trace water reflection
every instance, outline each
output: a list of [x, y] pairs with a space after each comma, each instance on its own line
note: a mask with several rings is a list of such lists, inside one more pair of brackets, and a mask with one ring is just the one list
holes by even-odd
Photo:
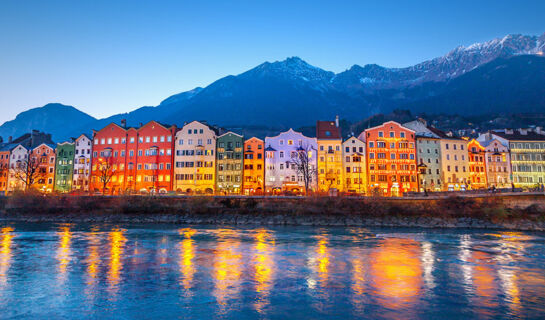
[[124, 247], [127, 240], [124, 235], [124, 230], [116, 228], [111, 231], [109, 235], [110, 253], [109, 270], [108, 274], [109, 292], [112, 294], [116, 294], [118, 289], [118, 285], [120, 280], [120, 273], [123, 267], [122, 261], [122, 257], [124, 252]]
[[0, 255], [0, 289], [6, 285], [7, 281], [7, 273], [9, 269], [12, 256], [11, 248], [13, 235], [13, 228], [9, 227], [3, 227], [1, 230]]
[[259, 229], [254, 236], [255, 245], [254, 264], [254, 278], [256, 285], [255, 289], [258, 296], [254, 305], [256, 310], [260, 313], [264, 313], [264, 309], [269, 303], [269, 296], [273, 283], [274, 261], [273, 259], [275, 242], [272, 233], [264, 229]]
[[370, 266], [374, 293], [379, 299], [379, 303], [387, 308], [396, 309], [413, 305], [421, 293], [422, 287], [422, 269], [420, 263], [421, 249], [417, 241], [410, 239], [387, 238], [380, 241], [380, 243], [371, 254], [371, 264]]
[[229, 301], [237, 301], [240, 288], [240, 282], [242, 266], [241, 255], [238, 251], [241, 242], [236, 238], [237, 234], [234, 230], [228, 229], [220, 229], [215, 232], [218, 238], [215, 252], [214, 263], [214, 272], [213, 274], [215, 285], [213, 294], [216, 300], [219, 315], [224, 314], [230, 310], [230, 306]]
[[434, 268], [435, 256], [432, 243], [427, 241], [423, 241], [421, 246], [422, 248], [422, 252], [421, 261], [424, 274], [424, 280], [426, 285], [429, 289], [433, 289], [435, 287], [435, 283], [433, 275]]
[[65, 224], [60, 226], [57, 232], [57, 234], [60, 238], [56, 256], [58, 263], [58, 281], [61, 285], [66, 280], [67, 274], [67, 269], [69, 265], [71, 258], [71, 244], [72, 234], [70, 229], [72, 225]]
[[180, 246], [180, 259], [179, 263], [180, 267], [180, 272], [182, 276], [182, 286], [186, 291], [186, 295], [190, 294], [190, 290], [192, 287], [193, 278], [196, 270], [194, 264], [195, 252], [195, 248], [194, 241], [192, 237], [196, 232], [196, 230], [189, 228], [179, 230], [179, 234], [183, 236]]
[[357, 314], [361, 314], [365, 308], [366, 296], [366, 270], [365, 272], [366, 265], [366, 261], [361, 250], [355, 249], [350, 252], [353, 257], [351, 262], [352, 266], [352, 281], [351, 285], [352, 293], [351, 297], [353, 305]]

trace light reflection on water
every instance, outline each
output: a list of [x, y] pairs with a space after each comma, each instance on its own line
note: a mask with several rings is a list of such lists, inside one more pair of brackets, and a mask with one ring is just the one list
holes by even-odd
[[[43, 318], [139, 318], [144, 317], [198, 319], [215, 317], [232, 319], [259, 318], [275, 319], [296, 318], [436, 318], [483, 317], [487, 318], [540, 317], [545, 311], [545, 235], [541, 233], [439, 230], [424, 232], [410, 229], [314, 228], [281, 227], [273, 228], [222, 228], [158, 226], [154, 227], [64, 224], [60, 225], [40, 225], [10, 224], [0, 226], [0, 306], [4, 316]], [[58, 291], [48, 292], [48, 287], [56, 287]]]

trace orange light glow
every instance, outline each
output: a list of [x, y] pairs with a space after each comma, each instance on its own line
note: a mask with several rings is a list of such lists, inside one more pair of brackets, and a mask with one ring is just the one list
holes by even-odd
[[254, 267], [254, 277], [256, 284], [256, 289], [255, 289], [259, 296], [255, 304], [255, 308], [259, 313], [263, 313], [264, 308], [269, 304], [268, 298], [272, 284], [274, 265], [273, 257], [274, 247], [274, 240], [269, 232], [263, 229], [259, 229], [254, 237], [256, 243], [255, 246]]
[[65, 275], [69, 264], [71, 259], [71, 242], [72, 234], [70, 230], [70, 225], [65, 225], [60, 227], [57, 233], [60, 237], [59, 247], [57, 251], [57, 259], [59, 263], [59, 271], [60, 281], [65, 280]]
[[191, 289], [194, 275], [196, 271], [194, 264], [195, 252], [195, 246], [194, 241], [192, 237], [196, 232], [196, 230], [189, 228], [179, 230], [180, 235], [184, 236], [184, 239], [182, 240], [180, 245], [181, 251], [179, 265], [180, 263], [180, 272], [183, 276], [182, 281], [182, 286], [187, 290]]
[[122, 257], [124, 252], [124, 246], [127, 240], [124, 235], [124, 231], [119, 229], [113, 229], [110, 233], [109, 237], [110, 245], [110, 256], [108, 277], [108, 281], [110, 285], [110, 292], [115, 293], [117, 289], [117, 285], [120, 279], [120, 273], [123, 267], [122, 261]]
[[410, 239], [397, 239], [389, 238], [382, 240], [380, 245], [371, 253], [371, 270], [372, 282], [377, 295], [383, 298], [380, 302], [387, 308], [396, 308], [413, 303], [421, 292], [422, 284], [422, 269], [420, 263], [421, 250], [418, 242]]
[[237, 252], [240, 242], [234, 239], [235, 231], [228, 229], [220, 229], [216, 231], [219, 237], [215, 253], [214, 262], [214, 271], [213, 275], [215, 283], [215, 289], [213, 293], [216, 299], [219, 308], [218, 313], [221, 314], [226, 314], [228, 307], [228, 300], [236, 300], [236, 298], [240, 289], [241, 267], [241, 255]]
[[12, 231], [13, 233], [13, 228], [9, 227], [5, 227], [1, 229], [1, 234], [2, 238], [0, 246], [0, 286], [4, 286], [7, 282], [7, 272], [10, 266], [11, 258], [12, 254], [11, 249], [12, 240], [13, 236]]

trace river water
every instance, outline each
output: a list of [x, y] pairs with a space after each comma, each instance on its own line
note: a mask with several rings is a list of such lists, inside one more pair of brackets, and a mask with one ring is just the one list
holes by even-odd
[[1, 223], [0, 228], [0, 318], [26, 318], [39, 319], [78, 318], [155, 319], [159, 318], [202, 319], [216, 318], [231, 319], [316, 319], [385, 318], [408, 319], [431, 318], [537, 318], [545, 316], [545, 234], [541, 233], [474, 230], [425, 230], [398, 228], [336, 228], [280, 227], [269, 228], [156, 225], [135, 225], [29, 224]]

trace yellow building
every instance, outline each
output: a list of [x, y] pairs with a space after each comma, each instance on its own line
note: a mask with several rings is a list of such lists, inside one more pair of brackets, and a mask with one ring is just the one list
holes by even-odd
[[338, 116], [335, 121], [317, 121], [316, 129], [316, 133], [318, 148], [317, 166], [318, 186], [318, 190], [323, 193], [336, 192], [344, 192], [343, 181], [342, 140], [341, 131], [339, 125]]
[[343, 171], [344, 179], [344, 190], [347, 192], [362, 195], [367, 192], [367, 178], [365, 147], [365, 142], [362, 141], [355, 137], [351, 137], [342, 144], [343, 161], [344, 173]]
[[428, 128], [435, 134], [440, 137], [441, 170], [443, 190], [446, 191], [466, 191], [469, 187], [470, 174], [468, 158], [468, 151], [467, 147], [468, 141], [445, 133], [433, 127]]

